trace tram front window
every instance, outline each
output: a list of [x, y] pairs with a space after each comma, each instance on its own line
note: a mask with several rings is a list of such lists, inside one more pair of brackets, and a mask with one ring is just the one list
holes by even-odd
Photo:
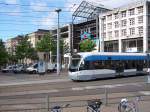
[[69, 68], [69, 71], [74, 72], [78, 70], [80, 59], [72, 59], [71, 64]]

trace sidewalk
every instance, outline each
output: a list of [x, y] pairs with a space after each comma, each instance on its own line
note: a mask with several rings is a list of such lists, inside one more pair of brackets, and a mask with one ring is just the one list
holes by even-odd
[[5, 73], [0, 73], [0, 87], [1, 85], [5, 85], [9, 84], [7, 85], [21, 83], [21, 84], [25, 83], [24, 84], [30, 83], [34, 83], [35, 82], [36, 84], [36, 80], [38, 82], [39, 80], [42, 84], [43, 80], [45, 82], [47, 82], [51, 80], [56, 80], [57, 82], [57, 79], [63, 79], [68, 80], [66, 79], [70, 80], [68, 79], [68, 75], [67, 71], [63, 71], [65, 70], [61, 71], [60, 75], [57, 75], [57, 73], [50, 73], [42, 75], [36, 74], [21, 74]]

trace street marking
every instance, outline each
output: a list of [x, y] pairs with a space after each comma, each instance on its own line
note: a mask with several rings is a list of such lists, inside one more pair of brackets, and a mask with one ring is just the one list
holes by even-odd
[[9, 82], [5, 84], [0, 84], [0, 87], [7, 86], [15, 86], [19, 85], [19, 86], [23, 85], [34, 84], [39, 84], [52, 83], [64, 82], [68, 82], [71, 80], [67, 79], [56, 79], [52, 80], [38, 80], [34, 81], [20, 82], [15, 82], [9, 83]]
[[[61, 93], [59, 92], [72, 91], [80, 91], [87, 90], [98, 89], [102, 89], [109, 88], [107, 89], [112, 88], [118, 87], [131, 86], [137, 86], [135, 87], [139, 86], [143, 86], [141, 85], [146, 83], [142, 82], [141, 83], [139, 82], [140, 83], [135, 83], [121, 84], [108, 85], [94, 86], [85, 86], [81, 87], [67, 88], [57, 89], [47, 90], [43, 90], [29, 91], [20, 92], [8, 93], [2, 93], [1, 92], [0, 97], [4, 96], [23, 95], [35, 94], [50, 93], [59, 93], [57, 92]], [[144, 91], [145, 92], [141, 91], [141, 94], [150, 95], [150, 92]]]
[[86, 86], [85, 89], [98, 89], [102, 88], [103, 89], [105, 87], [101, 86]]
[[20, 92], [8, 93], [4, 93], [0, 94], [0, 96], [11, 96], [16, 95], [14, 96], [19, 95], [26, 95], [35, 94], [39, 93], [37, 94], [48, 93], [56, 93], [60, 91], [56, 89], [52, 89], [54, 90], [46, 90], [32, 91], [28, 91]]
[[150, 95], [150, 91], [141, 91], [138, 93], [145, 95]]
[[75, 87], [77, 88], [73, 88], [70, 90], [76, 91], [80, 91], [86, 89], [83, 87]]

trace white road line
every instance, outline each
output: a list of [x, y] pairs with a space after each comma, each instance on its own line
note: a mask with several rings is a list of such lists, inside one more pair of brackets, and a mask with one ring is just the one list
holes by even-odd
[[140, 94], [145, 95], [150, 95], [150, 91], [139, 91]]
[[53, 79], [49, 80], [40, 80], [32, 81], [28, 81], [24, 82], [26, 81], [22, 82], [12, 82], [8, 83], [10, 82], [4, 84], [0, 84], [0, 87], [7, 86], [15, 86], [19, 85], [22, 86], [20, 85], [34, 84], [38, 84], [51, 83], [63, 82], [67, 82], [71, 80], [67, 79], [57, 79], [51, 80]]
[[75, 88], [71, 88], [71, 90], [76, 91], [86, 90], [85, 89], [84, 87], [77, 87]]
[[136, 86], [140, 87], [143, 85], [140, 85], [144, 83], [129, 83], [127, 84], [119, 84], [109, 85], [95, 86], [91, 86], [79, 87], [71, 88], [71, 90], [75, 91], [88, 90], [95, 89], [99, 89], [112, 88], [120, 87], [129, 86], [134, 86], [138, 87]]
[[44, 90], [34, 91], [30, 91], [20, 92], [8, 93], [4, 93], [0, 94], [0, 96], [7, 96], [20, 95], [24, 95], [35, 94], [39, 93], [37, 94], [48, 93], [58, 93], [60, 91], [56, 89], [52, 89], [54, 90]]

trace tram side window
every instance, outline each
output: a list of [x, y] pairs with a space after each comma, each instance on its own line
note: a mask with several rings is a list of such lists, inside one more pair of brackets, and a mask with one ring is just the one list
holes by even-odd
[[89, 61], [85, 61], [84, 68], [86, 70], [90, 69], [90, 62]]
[[102, 61], [85, 61], [85, 67], [84, 68], [88, 70], [100, 69], [104, 68], [104, 62]]
[[144, 64], [143, 60], [137, 60], [137, 61], [136, 65], [137, 71], [142, 71], [143, 69], [143, 64]]
[[134, 60], [128, 60], [124, 62], [125, 66], [125, 69], [133, 69], [137, 68], [137, 60], [132, 61]]
[[110, 60], [106, 60], [105, 63], [105, 67], [103, 68], [107, 69], [110, 69], [111, 67], [111, 61]]

